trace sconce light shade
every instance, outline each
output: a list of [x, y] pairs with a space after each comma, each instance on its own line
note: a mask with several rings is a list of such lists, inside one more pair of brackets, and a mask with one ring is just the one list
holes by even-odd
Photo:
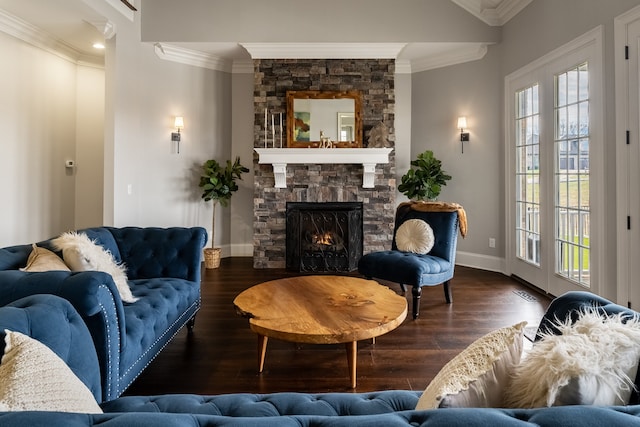
[[460, 139], [462, 147], [462, 153], [464, 153], [464, 142], [468, 142], [469, 140], [469, 132], [464, 132], [465, 128], [467, 128], [467, 120], [465, 116], [459, 116], [457, 122], [457, 126], [460, 130]]
[[467, 121], [465, 116], [460, 116], [462, 117], [458, 117], [457, 126], [458, 128], [463, 129], [467, 127]]
[[175, 118], [175, 122], [174, 127], [179, 130], [183, 128], [184, 128], [184, 121], [182, 116], [176, 116]]
[[183, 127], [184, 129], [184, 121], [182, 116], [175, 116], [174, 125], [174, 126], [177, 130], [177, 132], [172, 132], [171, 135], [171, 141], [176, 142], [177, 148], [177, 152], [179, 155], [180, 149], [180, 144], [181, 136], [180, 132]]

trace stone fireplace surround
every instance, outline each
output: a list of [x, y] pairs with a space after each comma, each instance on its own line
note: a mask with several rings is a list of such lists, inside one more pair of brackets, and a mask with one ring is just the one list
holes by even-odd
[[[272, 165], [258, 163], [258, 154], [254, 152], [254, 268], [285, 268], [286, 223], [285, 218], [287, 202], [348, 202], [355, 201], [363, 203], [363, 253], [390, 248], [393, 235], [396, 185], [394, 152], [389, 155], [389, 163], [377, 165], [373, 188], [362, 188], [363, 176], [362, 165], [352, 164], [291, 164], [287, 166], [286, 179], [287, 188], [275, 188], [275, 180]], [[264, 109], [268, 108], [270, 113], [286, 113], [286, 90], [318, 90], [337, 91], [356, 90], [361, 93], [364, 142], [366, 146], [369, 130], [381, 120], [389, 127], [389, 142], [393, 146], [395, 141], [394, 122], [395, 93], [394, 88], [395, 61], [391, 59], [295, 59], [279, 60], [255, 59], [254, 64], [254, 148], [264, 147]]]

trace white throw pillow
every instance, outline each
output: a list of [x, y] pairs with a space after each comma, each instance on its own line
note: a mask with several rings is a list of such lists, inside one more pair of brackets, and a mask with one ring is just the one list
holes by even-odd
[[631, 319], [624, 323], [621, 315], [605, 316], [591, 309], [582, 313], [580, 317], [575, 323], [571, 324], [571, 319], [557, 322], [558, 334], [545, 334], [533, 347], [514, 372], [514, 376], [506, 391], [506, 406], [516, 408], [531, 408], [574, 404], [597, 405], [626, 405], [629, 400], [640, 357], [640, 320]]
[[67, 365], [50, 349], [45, 345], [21, 333], [5, 330], [5, 351], [0, 364], [0, 411], [47, 411], [93, 413], [103, 413], [91, 392], [83, 382], [79, 380]]
[[431, 409], [442, 407], [502, 407], [504, 390], [508, 383], [512, 371], [519, 362], [522, 354], [524, 328], [527, 322], [522, 322], [510, 327], [505, 327], [492, 332], [478, 339], [445, 365], [427, 387], [416, 405], [416, 410]]
[[124, 265], [116, 263], [111, 253], [93, 241], [85, 233], [67, 232], [57, 238], [52, 240], [52, 245], [58, 250], [62, 250], [64, 261], [72, 271], [100, 271], [105, 272], [111, 275], [116, 285], [122, 301], [131, 303], [139, 300], [133, 296], [127, 281], [126, 269]]
[[435, 242], [434, 234], [432, 229], [428, 223], [419, 219], [409, 219], [401, 224], [396, 231], [396, 245], [399, 250], [407, 252], [411, 252], [421, 254], [426, 254], [430, 252]]

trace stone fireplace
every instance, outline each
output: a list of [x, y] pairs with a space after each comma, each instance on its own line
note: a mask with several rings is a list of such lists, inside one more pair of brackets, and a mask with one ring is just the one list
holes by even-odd
[[361, 258], [363, 249], [362, 236], [362, 202], [321, 203], [309, 202], [288, 202], [286, 206], [286, 269], [303, 272], [349, 272], [357, 269], [358, 260]]
[[[286, 268], [286, 207], [288, 202], [317, 202], [321, 203], [348, 202], [362, 203], [362, 244], [364, 253], [390, 248], [393, 235], [396, 185], [394, 152], [390, 152], [388, 164], [376, 164], [372, 188], [363, 188], [363, 164], [340, 163], [320, 164], [312, 163], [287, 165], [285, 187], [276, 188], [274, 169], [271, 164], [258, 164], [259, 155], [254, 152], [254, 268]], [[254, 148], [264, 148], [264, 112], [266, 107], [271, 113], [286, 113], [286, 91], [293, 90], [359, 91], [362, 101], [363, 143], [367, 143], [369, 130], [382, 121], [389, 129], [389, 142], [393, 145], [395, 141], [394, 122], [394, 108], [395, 102], [394, 79], [395, 63], [394, 59], [375, 59], [341, 60], [304, 59], [270, 60], [254, 60]], [[328, 150], [319, 148], [310, 148], [307, 150]], [[340, 148], [330, 149], [339, 152]]]

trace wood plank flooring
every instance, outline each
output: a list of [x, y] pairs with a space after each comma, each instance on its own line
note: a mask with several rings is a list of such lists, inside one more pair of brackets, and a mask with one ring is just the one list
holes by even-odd
[[[366, 341], [358, 343], [357, 388], [350, 388], [345, 345], [322, 345], [300, 344], [270, 340], [263, 374], [257, 372], [258, 359], [257, 336], [250, 330], [247, 320], [237, 315], [232, 303], [236, 295], [251, 286], [269, 280], [300, 275], [283, 269], [253, 269], [251, 258], [234, 257], [223, 259], [219, 269], [202, 271], [202, 307], [197, 316], [193, 333], [182, 330], [129, 388], [125, 395], [144, 395], [174, 393], [216, 394], [237, 392], [260, 393], [287, 391], [310, 392], [363, 392], [388, 389], [404, 389], [423, 390], [444, 364], [476, 339], [492, 330], [526, 320], [530, 326], [537, 325], [551, 299], [501, 274], [458, 266], [452, 283], [453, 304], [446, 304], [442, 286], [423, 288], [419, 319], [412, 321], [410, 315], [397, 329], [377, 338], [375, 344]], [[384, 282], [393, 290], [400, 294], [398, 285]], [[411, 291], [406, 297], [411, 310]]]

